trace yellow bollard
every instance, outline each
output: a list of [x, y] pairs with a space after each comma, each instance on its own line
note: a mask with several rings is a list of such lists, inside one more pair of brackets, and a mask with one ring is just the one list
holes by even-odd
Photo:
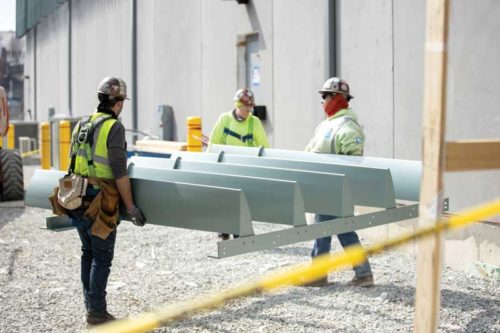
[[9, 124], [9, 127], [7, 135], [7, 149], [15, 149], [15, 127], [13, 124]]
[[70, 121], [63, 120], [59, 122], [59, 169], [64, 171], [68, 170], [69, 164], [69, 155], [71, 140], [71, 125]]
[[201, 117], [197, 116], [193, 117], [187, 117], [187, 151], [202, 152], [202, 144], [201, 137], [202, 139], [201, 121]]
[[41, 164], [41, 168], [43, 169], [47, 169], [47, 170], [51, 168], [51, 146], [50, 127], [49, 122], [42, 122], [40, 125], [41, 141], [40, 139], [41, 144], [40, 146]]

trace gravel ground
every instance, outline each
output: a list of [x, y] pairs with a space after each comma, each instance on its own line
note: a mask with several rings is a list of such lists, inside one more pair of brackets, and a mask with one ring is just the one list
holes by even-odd
[[[320, 288], [290, 287], [273, 293], [234, 301], [220, 309], [192, 316], [155, 331], [162, 332], [412, 332], [415, 288], [415, 257], [395, 251], [391, 251], [371, 259], [377, 286], [367, 289], [347, 287], [346, 283], [353, 276], [351, 271], [330, 273], [331, 286]], [[108, 287], [108, 310], [119, 317], [126, 317], [216, 292], [254, 278], [291, 264], [308, 262], [311, 242], [219, 260], [206, 257], [215, 251], [216, 236], [212, 233], [193, 231], [148, 225], [141, 229], [124, 221], [119, 228], [113, 265]], [[0, 332], [78, 332], [84, 330], [84, 311], [79, 280], [79, 238], [74, 230], [56, 233], [40, 229], [49, 211], [13, 205], [1, 205], [0, 213]], [[446, 268], [443, 272], [442, 304], [438, 332], [500, 332], [500, 283]], [[260, 223], [256, 228], [257, 232], [269, 231], [271, 227]], [[334, 251], [340, 250], [338, 242], [333, 241]]]

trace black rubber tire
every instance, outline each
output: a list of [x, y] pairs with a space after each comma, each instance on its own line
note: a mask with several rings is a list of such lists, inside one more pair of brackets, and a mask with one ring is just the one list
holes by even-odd
[[10, 150], [0, 149], [0, 201], [5, 201], [24, 200], [24, 187], [23, 172], [22, 159], [19, 153], [14, 150]]

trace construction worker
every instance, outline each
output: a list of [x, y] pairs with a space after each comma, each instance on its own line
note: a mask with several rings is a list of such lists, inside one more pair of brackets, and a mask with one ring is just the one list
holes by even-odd
[[113, 77], [106, 77], [100, 83], [97, 90], [99, 102], [97, 109], [90, 117], [83, 118], [74, 129], [72, 141], [70, 169], [74, 174], [87, 177], [89, 182], [86, 194], [87, 204], [78, 209], [69, 211], [69, 215], [77, 229], [82, 245], [81, 268], [81, 281], [83, 286], [84, 302], [87, 312], [86, 321], [88, 325], [96, 325], [116, 319], [107, 311], [106, 294], [106, 288], [112, 262], [119, 219], [119, 205], [121, 199], [133, 223], [142, 227], [146, 221], [140, 209], [135, 206], [132, 197], [130, 181], [127, 172], [127, 158], [124, 126], [118, 119], [127, 98], [126, 84], [122, 79]]
[[269, 148], [267, 136], [260, 120], [251, 114], [255, 105], [253, 92], [249, 89], [245, 88], [237, 91], [233, 99], [235, 106], [233, 110], [222, 114], [217, 121], [211, 133], [209, 140], [209, 144], [216, 144], [242, 146], [253, 147], [262, 147]]
[[[251, 114], [255, 105], [254, 96], [252, 90], [246, 88], [237, 90], [233, 98], [235, 108], [231, 111], [221, 114], [212, 130], [209, 140], [209, 144], [215, 144], [241, 146], [254, 147], [259, 147], [270, 148], [266, 133], [259, 118], [256, 117]], [[229, 239], [229, 234], [219, 234], [219, 237], [223, 240]], [[236, 234], [234, 237], [237, 238]]]
[[[334, 77], [327, 80], [319, 92], [322, 98], [323, 111], [326, 115], [326, 119], [321, 122], [317, 127], [312, 138], [308, 144], [305, 150], [311, 152], [329, 154], [351, 155], [362, 156], [363, 152], [365, 140], [365, 136], [362, 128], [358, 122], [358, 117], [349, 107], [349, 101], [354, 97], [350, 95], [349, 86], [345, 80]], [[349, 285], [367, 287], [373, 286], [374, 281], [370, 265], [367, 258], [366, 261], [360, 265], [354, 267], [355, 276], [349, 283]], [[313, 258], [330, 252], [332, 236], [315, 240], [311, 255]], [[343, 247], [360, 244], [359, 238], [355, 231], [336, 235]], [[319, 214], [315, 214], [314, 219], [315, 223], [336, 219], [336, 216], [332, 216]], [[327, 276], [309, 284], [309, 286], [320, 286], [328, 284]]]

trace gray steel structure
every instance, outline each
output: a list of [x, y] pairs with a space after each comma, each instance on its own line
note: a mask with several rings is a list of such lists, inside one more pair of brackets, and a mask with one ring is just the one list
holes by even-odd
[[[266, 148], [261, 147], [257, 148], [217, 145], [211, 145], [207, 151], [219, 154], [223, 152], [227, 160], [227, 155], [257, 156], [267, 158], [314, 162], [321, 163], [333, 163], [339, 165], [353, 165], [374, 168], [382, 168], [390, 170], [394, 184], [394, 191], [397, 199], [415, 201], [419, 201], [420, 181], [422, 169], [422, 165], [421, 161], [406, 160], [374, 157], [354, 156], [327, 154], [318, 154], [309, 152]], [[222, 161], [223, 157], [219, 156], [218, 160]], [[180, 156], [190, 156], [185, 153]]]
[[[418, 215], [418, 204], [396, 206], [395, 199], [401, 199], [393, 190], [391, 171], [398, 167], [397, 175], [411, 178], [418, 168], [405, 168], [406, 164], [395, 160], [387, 160], [378, 167], [371, 167], [364, 163], [353, 164], [341, 163], [334, 159], [323, 159], [319, 164], [314, 158], [317, 154], [302, 155], [295, 152], [256, 149], [245, 152], [256, 152], [262, 156], [277, 154], [289, 155], [287, 159], [237, 155], [243, 151], [231, 147], [226, 151], [214, 146], [218, 153], [173, 153], [170, 159], [143, 157], [132, 157], [129, 166], [129, 173], [132, 184], [134, 200], [143, 211], [150, 224], [241, 235], [240, 238], [218, 242], [217, 258], [222, 258], [303, 241], [413, 218]], [[47, 198], [65, 172], [52, 170], [37, 170], [27, 190], [26, 205], [50, 209]], [[286, 229], [255, 235], [252, 221], [257, 221], [284, 225]], [[314, 225], [306, 225], [305, 212], [333, 215], [340, 218]], [[63, 230], [68, 228], [68, 218], [52, 217], [47, 220], [47, 229]], [[354, 216], [354, 205], [364, 205], [383, 209], [373, 213]], [[400, 180], [394, 178], [394, 184], [401, 184]], [[418, 188], [413, 188], [411, 193], [418, 193]], [[399, 191], [400, 195], [405, 196], [405, 191]]]

